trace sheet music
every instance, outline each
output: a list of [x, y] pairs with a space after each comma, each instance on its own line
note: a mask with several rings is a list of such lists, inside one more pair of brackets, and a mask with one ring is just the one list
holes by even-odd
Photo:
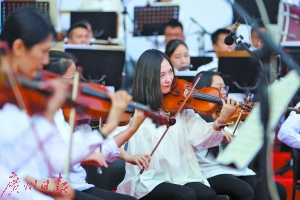
[[[246, 168], [261, 148], [263, 144], [263, 129], [262, 124], [260, 120], [260, 106], [256, 105], [253, 109], [250, 114], [247, 118], [244, 123], [239, 129], [239, 134], [225, 149], [222, 153], [218, 156], [217, 161], [222, 164], [227, 165], [234, 165], [236, 168], [241, 169]], [[284, 112], [290, 101], [293, 97], [296, 92], [299, 88], [300, 84], [300, 78], [296, 71], [294, 70], [288, 73], [284, 78], [284, 79], [278, 82], [274, 82], [268, 89], [270, 105], [270, 117], [269, 121], [268, 130], [273, 131]]]

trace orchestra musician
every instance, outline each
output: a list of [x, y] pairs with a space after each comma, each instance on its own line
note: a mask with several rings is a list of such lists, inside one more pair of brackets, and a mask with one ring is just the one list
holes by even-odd
[[67, 43], [67, 44], [71, 44], [86, 45], [90, 45], [90, 34], [88, 28], [85, 23], [81, 22], [79, 22], [72, 25], [67, 32], [67, 38], [68, 36]]
[[[59, 118], [63, 119], [62, 113], [58, 111], [66, 99], [66, 95], [69, 85], [58, 79], [52, 79], [39, 83], [38, 87], [42, 90], [51, 90], [52, 94], [48, 100], [45, 110], [32, 116], [28, 115], [24, 110], [11, 103], [5, 103], [3, 107], [0, 111], [0, 117], [2, 121], [0, 128], [1, 139], [0, 144], [1, 164], [0, 168], [3, 176], [0, 181], [0, 190], [3, 191], [2, 195], [8, 195], [3, 192], [11, 193], [9, 198], [20, 199], [48, 199], [50, 198], [34, 190], [22, 190], [23, 186], [26, 185], [23, 178], [28, 177], [35, 179], [45, 179], [62, 172], [68, 156], [67, 145], [59, 132], [62, 130], [58, 123]], [[15, 74], [20, 75], [30, 80], [34, 79], [39, 71], [49, 62], [49, 52], [51, 45], [56, 33], [50, 20], [49, 16], [39, 9], [34, 7], [22, 7], [12, 12], [4, 23], [1, 35], [1, 39], [7, 42], [12, 52], [5, 57], [10, 58], [12, 66], [5, 66], [3, 61], [1, 67], [2, 73], [11, 71]], [[104, 139], [114, 128], [118, 123], [118, 116], [120, 117], [124, 109], [120, 109], [116, 106], [109, 115], [113, 117], [110, 124], [103, 130], [102, 135], [97, 131], [89, 132], [88, 137], [84, 137], [84, 142], [76, 143], [71, 152], [71, 165], [78, 163], [92, 153], [97, 147], [103, 143]], [[18, 192], [14, 187], [12, 191], [6, 191], [8, 184], [13, 180], [10, 180], [11, 172], [17, 173], [20, 186]], [[73, 198], [75, 192], [69, 184], [69, 189], [67, 193], [60, 193], [64, 198], [69, 199]], [[120, 104], [128, 104], [130, 96], [126, 95], [122, 98], [119, 98], [115, 105]], [[74, 137], [82, 135], [82, 131], [78, 130]], [[64, 131], [67, 129], [66, 125], [59, 124], [66, 127]]]
[[177, 39], [175, 39], [170, 41], [169, 41], [166, 46], [165, 54], [169, 57], [171, 62], [172, 62], [174, 69], [174, 70], [183, 71], [189, 71], [192, 66], [191, 65], [191, 61], [187, 45], [181, 40]]
[[[236, 200], [245, 200], [256, 199], [254, 187], [255, 183], [256, 173], [250, 169], [246, 168], [242, 170], [235, 169], [231, 167], [220, 165], [216, 160], [219, 154], [226, 146], [229, 142], [224, 141], [217, 146], [209, 148], [204, 148], [200, 146], [195, 146], [194, 148], [198, 162], [204, 177], [206, 178], [211, 186], [216, 192], [218, 194], [224, 194], [228, 195], [232, 197]], [[194, 77], [194, 82], [199, 75], [202, 74], [201, 78], [197, 84], [195, 88], [200, 89], [204, 87], [214, 87], [219, 89], [222, 96], [222, 98], [226, 98], [228, 89], [225, 85], [222, 77], [220, 73], [215, 72], [211, 71], [204, 71], [199, 73]], [[286, 191], [283, 185], [278, 182], [276, 182], [277, 189], [281, 200], [285, 200], [287, 197]], [[217, 116], [214, 112], [214, 114], [210, 116], [200, 116], [208, 122], [213, 122]], [[226, 183], [230, 182], [230, 185], [226, 184]]]
[[[135, 198], [130, 196], [116, 193], [96, 187], [86, 182], [86, 172], [79, 164], [75, 164], [70, 170], [70, 178], [69, 180], [75, 190], [76, 190], [75, 199], [103, 199], [107, 200], [122, 199], [126, 200], [135, 199]], [[120, 154], [119, 147], [123, 145], [129, 138], [129, 136], [124, 134], [119, 134], [111, 138], [106, 139], [102, 145], [101, 150], [102, 153], [96, 151], [84, 160], [93, 160], [106, 167], [107, 167], [105, 160], [107, 160], [110, 162], [114, 161]], [[50, 53], [50, 61], [48, 65], [44, 67], [44, 69], [55, 73], [59, 75], [65, 79], [72, 80], [76, 71], [76, 67], [72, 57], [66, 52], [56, 51], [52, 50]], [[125, 159], [128, 162], [135, 165], [141, 165], [147, 167], [143, 160], [151, 158], [146, 155], [130, 155], [122, 149], [121, 151], [122, 155]], [[126, 92], [122, 91], [117, 91], [112, 99], [114, 102], [113, 98], [120, 105], [116, 106], [115, 102], [114, 104], [117, 110], [123, 110], [127, 108], [128, 102], [131, 98], [126, 98]], [[83, 124], [76, 127], [77, 130], [81, 130], [87, 134], [91, 131], [91, 127], [87, 124]], [[63, 135], [61, 136], [67, 139], [66, 137], [68, 130], [60, 131]], [[110, 124], [105, 124], [101, 129], [107, 128]], [[58, 124], [62, 124], [63, 119], [59, 119]], [[61, 126], [61, 130], [66, 129], [62, 126]], [[83, 139], [77, 138], [79, 142]], [[116, 119], [119, 117], [114, 117]], [[117, 122], [117, 120], [112, 121]], [[125, 98], [123, 97], [125, 94]], [[121, 99], [118, 101], [116, 100]]]
[[[233, 100], [223, 101], [222, 115], [213, 123], [207, 123], [191, 109], [187, 109], [178, 114], [175, 125], [170, 127], [169, 131], [152, 157], [148, 169], [138, 176], [140, 168], [132, 165], [126, 164], [126, 174], [124, 179], [119, 185], [117, 189], [118, 193], [128, 194], [142, 200], [149, 199], [211, 199], [217, 199], [217, 195], [209, 186], [208, 182], [203, 176], [197, 162], [195, 154], [193, 150], [193, 146], [199, 145], [207, 148], [218, 145], [226, 135], [219, 126], [226, 123], [229, 118], [235, 111], [239, 104]], [[163, 95], [168, 93], [171, 89], [172, 82], [174, 78], [174, 69], [168, 57], [160, 51], [154, 49], [145, 51], [140, 57], [135, 68], [134, 82], [132, 91], [133, 99], [139, 102], [147, 104], [154, 110], [164, 113], [162, 106], [162, 101]], [[135, 133], [128, 142], [128, 153], [133, 154], [141, 153], [144, 154], [151, 152], [155, 145], [167, 127], [162, 126], [157, 129], [149, 119], [140, 114], [140, 119], [139, 123], [124, 131]]]
[[211, 70], [216, 71], [218, 67], [218, 57], [217, 53], [220, 52], [231, 52], [235, 50], [235, 48], [234, 44], [230, 45], [226, 45], [224, 42], [225, 37], [230, 33], [230, 30], [223, 28], [222, 29], [218, 29], [211, 35], [211, 39], [213, 46], [212, 45], [213, 49], [214, 52], [206, 54], [208, 56], [212, 56], [213, 58], [213, 60], [209, 63], [205, 65], [201, 65], [197, 70], [198, 71], [206, 71]]

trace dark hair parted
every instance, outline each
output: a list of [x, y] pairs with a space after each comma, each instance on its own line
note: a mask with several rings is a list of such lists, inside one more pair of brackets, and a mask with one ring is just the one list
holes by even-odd
[[180, 27], [182, 30], [183, 33], [183, 26], [178, 20], [174, 19], [173, 19], [171, 20], [166, 24], [165, 28], [169, 26], [173, 28]]
[[44, 70], [47, 70], [52, 72], [61, 76], [65, 74], [68, 69], [74, 61], [73, 57], [69, 54], [68, 53], [54, 50], [51, 50], [49, 56], [50, 60], [48, 65], [46, 66], [44, 66]]
[[[222, 77], [222, 75], [220, 72], [208, 71], [203, 71], [203, 72], [196, 73], [198, 74], [194, 77], [193, 84], [201, 73], [202, 75], [199, 81], [195, 87], [197, 89], [201, 89], [204, 87], [211, 87], [213, 75], [217, 75]], [[219, 150], [220, 152], [219, 146], [214, 146], [216, 147], [212, 147], [208, 148], [208, 152], [207, 152], [206, 156], [209, 155], [213, 156], [216, 159], [219, 154]], [[214, 121], [212, 117], [213, 116], [205, 116], [199, 115], [207, 122], [212, 122]], [[222, 142], [221, 148], [225, 148], [228, 143], [226, 142]]]
[[176, 39], [169, 41], [166, 46], [165, 53], [169, 58], [172, 55], [179, 45], [183, 45], [188, 49], [187, 45], [181, 40], [177, 39]]
[[222, 28], [223, 29], [220, 29], [216, 30], [213, 34], [212, 32], [211, 38], [212, 44], [216, 44], [218, 40], [219, 35], [222, 34], [229, 34], [230, 32], [230, 30]]
[[88, 30], [87, 26], [84, 24], [87, 22], [81, 21], [74, 23], [69, 29], [67, 32], [67, 37], [70, 38], [73, 30], [77, 28], [83, 28], [87, 30]]
[[174, 69], [168, 57], [164, 53], [160, 51], [155, 49], [151, 49], [144, 52], [139, 58], [135, 67], [134, 78], [133, 82], [132, 91], [133, 100], [146, 105], [149, 105], [152, 110], [158, 111], [162, 106], [162, 98], [163, 98], [160, 87], [160, 74], [161, 64], [164, 59], [168, 60], [174, 72]]
[[51, 22], [49, 15], [43, 11], [38, 8], [30, 6], [27, 6], [16, 9], [7, 17], [2, 27], [1, 40], [8, 42], [9, 47], [11, 48], [15, 40], [20, 39], [22, 40], [26, 48], [29, 49], [35, 45], [43, 41], [48, 37], [52, 35], [55, 39], [56, 35], [56, 32]]

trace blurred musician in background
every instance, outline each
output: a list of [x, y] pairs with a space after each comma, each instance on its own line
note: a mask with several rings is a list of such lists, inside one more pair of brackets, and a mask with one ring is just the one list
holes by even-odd
[[233, 44], [229, 46], [224, 43], [224, 40], [226, 36], [230, 33], [230, 30], [222, 28], [217, 30], [211, 35], [211, 39], [213, 46], [213, 48], [214, 52], [206, 55], [208, 56], [212, 56], [213, 58], [212, 62], [208, 63], [208, 64], [200, 66], [197, 71], [206, 71], [211, 70], [216, 71], [218, 67], [218, 58], [217, 53], [220, 52], [231, 52], [235, 50], [234, 48], [234, 44]]
[[191, 67], [192, 67], [190, 63], [191, 61], [187, 45], [181, 40], [177, 39], [175, 39], [170, 41], [169, 41], [166, 46], [165, 54], [169, 57], [173, 65], [175, 71], [189, 71]]
[[73, 24], [68, 31], [67, 34], [68, 39], [67, 40], [67, 44], [73, 44], [86, 45], [90, 45], [90, 34], [88, 29], [85, 23], [79, 22], [74, 24]]

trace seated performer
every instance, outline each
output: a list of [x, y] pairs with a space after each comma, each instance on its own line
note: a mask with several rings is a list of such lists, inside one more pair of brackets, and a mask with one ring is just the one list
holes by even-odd
[[[217, 194], [222, 194], [229, 195], [236, 200], [245, 200], [256, 199], [255, 194], [254, 187], [256, 175], [257, 174], [248, 168], [241, 170], [235, 169], [231, 167], [220, 165], [216, 160], [220, 152], [225, 148], [228, 143], [227, 142], [223, 142], [217, 146], [209, 148], [204, 148], [200, 146], [195, 146], [194, 148], [197, 158], [200, 167], [204, 177], [207, 179], [211, 187], [215, 190]], [[198, 89], [205, 87], [214, 87], [220, 90], [222, 98], [226, 98], [228, 90], [224, 83], [222, 78], [219, 73], [211, 71], [206, 71], [196, 74], [194, 81], [195, 81], [199, 74], [202, 74], [201, 78], [195, 87]], [[286, 191], [283, 185], [276, 181], [276, 184], [281, 200], [285, 200], [287, 197]], [[216, 112], [213, 115], [202, 117], [208, 122], [214, 121], [217, 117]]]
[[[140, 168], [132, 165], [126, 164], [126, 174], [124, 179], [117, 188], [117, 192], [134, 196], [139, 199], [202, 199], [217, 199], [217, 195], [209, 186], [208, 182], [203, 176], [197, 162], [193, 147], [199, 145], [207, 148], [218, 145], [224, 138], [224, 134], [219, 127], [227, 122], [229, 118], [236, 110], [239, 104], [235, 100], [228, 99], [227, 102], [223, 101], [223, 111], [219, 118], [213, 123], [207, 123], [191, 109], [187, 109], [178, 114], [175, 125], [171, 127], [152, 157], [148, 169], [138, 176]], [[140, 57], [135, 68], [134, 82], [132, 92], [134, 100], [149, 105], [154, 110], [164, 113], [168, 112], [162, 107], [163, 94], [164, 95], [170, 92], [172, 83], [174, 78], [174, 69], [168, 57], [160, 51], [156, 50], [146, 50]], [[139, 153], [144, 154], [151, 152], [165, 130], [165, 125], [157, 128], [152, 123], [150, 119], [145, 118], [141, 112], [135, 124], [131, 122], [128, 129], [123, 132], [135, 133], [128, 142], [128, 154], [135, 154]]]

